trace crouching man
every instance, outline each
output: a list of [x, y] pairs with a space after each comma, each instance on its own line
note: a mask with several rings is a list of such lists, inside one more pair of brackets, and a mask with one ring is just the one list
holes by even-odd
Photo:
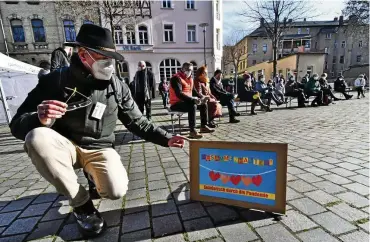
[[71, 65], [41, 77], [37, 86], [29, 93], [27, 98], [19, 108], [10, 125], [11, 131], [16, 138], [25, 140], [24, 147], [39, 173], [62, 194], [68, 197], [81, 232], [88, 236], [95, 236], [101, 234], [105, 228], [105, 222], [93, 204], [89, 193], [77, 181], [74, 169], [82, 168], [96, 185], [96, 190], [102, 198], [119, 199], [123, 197], [127, 191], [128, 177], [119, 155], [113, 148], [114, 134], [117, 118], [121, 121], [130, 131], [146, 140], [165, 147], [177, 147], [182, 148], [184, 144], [184, 138], [177, 136], [173, 136], [160, 128], [156, 127], [143, 116], [131, 96], [128, 86], [113, 75], [113, 59], [123, 60], [122, 56], [116, 52], [110, 30], [91, 24], [87, 24], [82, 26], [77, 36], [77, 42], [72, 45], [78, 48], [78, 52], [72, 56]]

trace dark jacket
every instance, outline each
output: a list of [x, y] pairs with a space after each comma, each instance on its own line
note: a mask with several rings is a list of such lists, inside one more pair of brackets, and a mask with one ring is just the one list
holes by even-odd
[[55, 49], [52, 53], [51, 58], [51, 65], [50, 70], [51, 72], [55, 70], [60, 68], [67, 67], [70, 65], [69, 60], [67, 54], [64, 49], [60, 47], [60, 48]]
[[[130, 84], [130, 89], [134, 100], [142, 99], [143, 98], [146, 100], [154, 99], [155, 97], [156, 88], [154, 76], [152, 72], [146, 68], [146, 69], [139, 71], [137, 71], [133, 81]], [[145, 93], [145, 84], [149, 93]]]
[[217, 100], [221, 100], [221, 99], [225, 98], [225, 96], [229, 98], [233, 98], [233, 94], [230, 93], [226, 91], [223, 87], [222, 83], [220, 81], [219, 84], [215, 78], [216, 77], [212, 77], [210, 81], [210, 89], [212, 94]]
[[347, 84], [344, 79], [337, 78], [334, 83], [334, 90], [337, 91], [341, 91], [339, 92], [345, 91], [346, 87], [347, 89]]
[[[70, 67], [60, 69], [42, 77], [37, 85], [28, 95], [28, 96], [19, 108], [10, 125], [11, 132], [18, 139], [24, 140], [28, 132], [37, 127], [42, 127], [36, 112], [38, 103], [39, 104], [44, 100], [58, 100], [64, 102], [68, 99], [71, 94], [65, 87], [76, 88], [80, 92], [92, 100], [92, 104], [86, 107], [72, 111], [68, 111], [62, 118], [56, 120], [54, 124], [51, 128], [83, 148], [90, 149], [96, 149], [108, 147], [112, 147], [115, 140], [114, 132], [118, 118], [125, 125], [128, 130], [146, 140], [162, 146], [168, 146], [168, 140], [173, 136], [161, 129], [155, 126], [142, 115], [132, 97], [127, 85], [115, 76], [105, 83], [101, 80], [95, 80], [86, 70], [76, 54], [72, 58], [72, 63]], [[99, 121], [91, 116], [94, 107], [97, 102], [105, 104], [106, 108], [102, 118]], [[73, 103], [83, 100], [82, 95], [76, 95], [67, 103]]]
[[305, 85], [305, 92], [312, 92], [319, 91], [321, 90], [319, 81], [314, 80], [312, 76], [307, 83]]
[[326, 79], [322, 78], [320, 78], [319, 81], [321, 89], [330, 89], [330, 85], [328, 83]]

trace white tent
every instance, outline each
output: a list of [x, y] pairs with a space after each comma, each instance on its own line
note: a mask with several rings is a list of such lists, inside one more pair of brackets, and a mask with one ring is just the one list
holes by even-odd
[[1, 53], [0, 54], [0, 101], [3, 103], [0, 107], [0, 124], [2, 124], [10, 122], [12, 116], [14, 116], [18, 108], [22, 103], [25, 99], [30, 91], [36, 86], [38, 82], [38, 78], [37, 76], [41, 68], [36, 67], [22, 62], [9, 57]]

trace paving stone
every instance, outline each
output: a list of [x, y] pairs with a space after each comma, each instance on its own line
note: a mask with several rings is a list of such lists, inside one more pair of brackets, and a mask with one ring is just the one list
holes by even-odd
[[330, 171], [338, 175], [346, 177], [352, 176], [356, 174], [356, 173], [343, 168], [338, 168], [340, 167], [332, 169]]
[[358, 224], [359, 228], [360, 227], [369, 233], [370, 225], [370, 223], [368, 222], [362, 224]]
[[170, 183], [173, 182], [183, 182], [187, 181], [186, 177], [182, 174], [171, 174], [173, 175], [168, 175], [167, 178]]
[[365, 161], [364, 160], [352, 157], [348, 157], [341, 159], [346, 162], [348, 162], [354, 164], [362, 164], [367, 162]]
[[158, 173], [156, 173], [150, 174], [148, 176], [148, 182], [150, 183], [154, 181], [156, 181], [165, 180], [166, 178], [165, 174], [162, 172]]
[[336, 165], [338, 166], [351, 171], [357, 170], [362, 168], [362, 167], [351, 163], [345, 162], [337, 164]]
[[148, 228], [150, 227], [149, 214], [146, 210], [145, 212], [141, 212], [139, 213], [126, 215], [123, 217], [122, 228], [122, 232], [125, 233], [126, 233], [139, 230]]
[[296, 180], [299, 178], [289, 173], [287, 173], [287, 180], [288, 182], [291, 181]]
[[293, 206], [299, 210], [301, 212], [307, 215], [311, 215], [319, 213], [326, 211], [326, 209], [317, 203], [307, 198], [303, 198], [295, 200], [289, 202], [289, 204]]
[[148, 183], [148, 187], [150, 191], [155, 190], [166, 188], [168, 188], [168, 186], [167, 181], [163, 180], [159, 181], [152, 181]]
[[215, 223], [216, 224], [227, 221], [230, 221], [238, 219], [239, 216], [238, 215], [235, 211], [235, 210], [230, 207], [223, 205], [217, 205], [215, 206], [207, 207], [207, 210], [210, 215]]
[[131, 190], [142, 188], [145, 188], [146, 186], [145, 181], [144, 179], [140, 179], [142, 180], [130, 181], [128, 185], [128, 189]]
[[40, 194], [32, 203], [32, 204], [45, 203], [49, 202], [53, 202], [57, 199], [59, 195], [57, 194]]
[[352, 181], [344, 177], [340, 176], [336, 174], [330, 174], [322, 176], [324, 178], [329, 181], [339, 185], [351, 183]]
[[330, 232], [335, 235], [345, 233], [350, 231], [356, 229], [356, 227], [338, 216], [331, 212], [326, 212], [324, 213], [318, 214], [311, 217], [314, 221], [323, 227]]
[[325, 162], [321, 161], [323, 162], [318, 162], [312, 163], [313, 165], [322, 169], [325, 169], [326, 170], [335, 168], [335, 166], [330, 164], [326, 162]]
[[244, 221], [245, 221], [254, 228], [265, 226], [277, 223], [277, 220], [272, 216], [268, 213], [263, 212], [254, 210], [247, 209], [241, 211], [240, 214]]
[[39, 223], [37, 224], [36, 228], [27, 239], [30, 240], [32, 240], [42, 238], [47, 236], [56, 234], [62, 224], [63, 220], [53, 220], [55, 221], [51, 221]]
[[316, 188], [308, 183], [302, 180], [297, 180], [289, 182], [288, 181], [288, 186], [299, 192], [306, 192], [314, 190], [316, 190]]
[[99, 211], [103, 212], [106, 211], [114, 210], [118, 210], [122, 209], [122, 203], [123, 203], [122, 199], [113, 200], [107, 199], [103, 199], [105, 200], [102, 200], [99, 206]]
[[305, 171], [296, 167], [288, 166], [288, 173], [292, 174], [293, 175], [301, 174], [305, 173]]
[[149, 203], [147, 202], [147, 198], [140, 198], [142, 199], [130, 200], [125, 202], [125, 214], [136, 213], [136, 212], [147, 211], [149, 208]]
[[325, 170], [319, 168], [313, 167], [308, 167], [310, 168], [305, 168], [305, 170], [311, 173], [312, 173], [317, 176], [321, 176], [327, 174], [329, 174], [329, 172]]
[[179, 234], [174, 234], [176, 235], [172, 235], [164, 237], [157, 239], [153, 240], [156, 242], [185, 242], [183, 235]]
[[80, 239], [83, 237], [79, 231], [77, 223], [72, 223], [74, 224], [68, 224], [64, 226], [62, 230], [59, 234], [59, 236], [62, 240], [61, 241], [79, 240]]
[[342, 186], [361, 195], [365, 196], [369, 194], [369, 187], [363, 185], [358, 183], [354, 183], [350, 184], [346, 184]]
[[170, 193], [171, 192], [167, 189], [161, 189], [159, 190], [149, 191], [150, 202], [163, 201], [165, 201], [171, 198]]
[[198, 202], [196, 203], [192, 203], [180, 206], [179, 205], [179, 209], [182, 220], [187, 220], [202, 217], [207, 215], [202, 205]]
[[170, 201], [165, 201], [153, 203], [151, 206], [152, 210], [152, 216], [154, 217], [159, 216], [172, 214], [177, 213], [177, 208], [174, 201], [172, 200], [168, 200]]
[[286, 216], [283, 216], [282, 218], [282, 222], [294, 232], [310, 229], [315, 227], [318, 226], [307, 217], [306, 216], [301, 214], [296, 211], [290, 210], [292, 211], [287, 211]]
[[182, 225], [179, 218], [177, 214], [172, 214], [174, 215], [170, 215], [159, 217], [157, 217], [152, 219], [153, 223], [153, 226], [154, 236], [157, 237], [172, 234], [180, 232], [183, 230]]
[[144, 172], [140, 172], [136, 173], [132, 173], [128, 175], [130, 176], [128, 177], [130, 181], [141, 180], [141, 179], [145, 179], [146, 175], [146, 173]]
[[368, 242], [369, 240], [369, 235], [366, 233], [362, 231], [358, 231], [351, 233], [338, 237], [344, 242], [355, 242], [353, 241], [360, 242]]
[[178, 167], [173, 167], [165, 169], [165, 171], [166, 175], [169, 175], [182, 173], [182, 169]]
[[42, 217], [32, 217], [30, 218], [18, 219], [13, 222], [3, 233], [2, 235], [9, 235], [26, 233], [31, 232], [34, 227], [40, 219]]
[[297, 160], [299, 161], [291, 162], [290, 165], [300, 168], [305, 168], [310, 167], [313, 165], [311, 164], [303, 161]]
[[15, 212], [1, 213], [0, 214], [0, 227], [3, 226], [7, 226], [19, 215], [21, 211], [13, 211]]
[[287, 201], [303, 197], [303, 195], [299, 193], [288, 187], [286, 189], [286, 197]]
[[189, 241], [193, 241], [204, 240], [208, 238], [214, 237], [219, 235], [217, 231], [214, 227], [210, 219], [208, 218], [201, 218], [195, 220], [185, 221], [184, 224], [185, 229], [188, 235]]
[[319, 159], [321, 160], [331, 164], [335, 164], [339, 163], [337, 158], [329, 157], [324, 157]]
[[218, 229], [225, 240], [226, 242], [243, 241], [252, 241], [258, 239], [257, 235], [249, 228], [247, 224], [243, 223], [239, 223], [235, 224], [227, 225], [219, 227], [218, 228]]
[[366, 185], [364, 186], [369, 186], [369, 178], [365, 176], [361, 175], [358, 175], [354, 176], [348, 177], [352, 180], [361, 184]]
[[151, 242], [151, 230], [149, 229], [145, 230], [143, 230], [135, 232], [130, 233], [126, 233], [121, 236], [121, 242], [138, 242], [136, 241], [145, 242]]
[[52, 204], [50, 201], [49, 203], [45, 203], [33, 205], [31, 205], [19, 216], [22, 217], [29, 217], [34, 216], [43, 215], [51, 205]]
[[346, 193], [337, 194], [336, 196], [342, 200], [346, 202], [352, 206], [359, 208], [361, 208], [369, 205], [369, 199], [363, 197], [355, 193], [351, 192], [344, 192]]
[[323, 205], [334, 202], [341, 200], [321, 190], [315, 190], [317, 191], [313, 191], [303, 194], [315, 201], [322, 205]]
[[307, 182], [311, 183], [321, 181], [323, 180], [323, 178], [316, 176], [311, 173], [306, 173], [302, 174], [298, 174], [297, 177]]
[[1, 212], [3, 213], [6, 212], [21, 210], [22, 210], [29, 205], [32, 201], [32, 199], [24, 199], [22, 200], [18, 200], [10, 202], [7, 206], [5, 206]]
[[[323, 181], [319, 182], [313, 183], [313, 185], [322, 190], [330, 194], [333, 194], [342, 192], [346, 190], [341, 186], [335, 184], [329, 181]], [[345, 186], [344, 184], [343, 186]]]
[[24, 235], [19, 235], [6, 237], [0, 238], [0, 242], [16, 242], [23, 241], [27, 235], [28, 234], [22, 234]]
[[3, 197], [16, 197], [23, 193], [27, 188], [26, 187], [23, 187], [19, 188], [12, 188], [8, 190], [0, 196]]
[[369, 177], [370, 171], [369, 169], [359, 169], [361, 170], [356, 170], [355, 172], [365, 176]]
[[340, 242], [322, 229], [321, 228], [317, 228], [317, 229], [312, 230], [298, 234], [297, 236], [304, 242]]
[[349, 221], [356, 221], [361, 219], [368, 218], [368, 214], [365, 213], [360, 210], [356, 209], [351, 207], [345, 203], [341, 203], [330, 207], [327, 208], [341, 217]]
[[163, 172], [163, 168], [161, 166], [157, 166], [155, 167], [151, 167], [147, 169], [147, 174], [151, 174], [161, 172]]
[[256, 229], [256, 232], [260, 235], [263, 240], [263, 241], [284, 242], [296, 242], [300, 241], [298, 240], [287, 230], [281, 225], [279, 224], [276, 224], [272, 225]]
[[119, 237], [119, 232], [120, 228], [118, 227], [114, 227], [112, 228], [108, 228], [106, 232], [102, 235], [96, 238], [90, 239], [86, 241], [97, 242], [109, 242], [118, 241]]

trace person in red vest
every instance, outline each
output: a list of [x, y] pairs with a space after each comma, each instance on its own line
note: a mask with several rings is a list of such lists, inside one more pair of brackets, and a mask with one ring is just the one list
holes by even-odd
[[200, 133], [211, 133], [215, 130], [207, 126], [208, 116], [207, 102], [206, 98], [202, 98], [200, 94], [195, 91], [192, 76], [193, 65], [187, 61], [182, 65], [182, 69], [177, 73], [170, 79], [170, 110], [175, 111], [184, 112], [188, 112], [188, 119], [189, 123], [190, 133], [189, 137], [195, 139], [199, 139], [203, 137], [195, 128], [196, 122], [196, 111], [199, 105], [200, 114], [201, 118], [201, 124]]

